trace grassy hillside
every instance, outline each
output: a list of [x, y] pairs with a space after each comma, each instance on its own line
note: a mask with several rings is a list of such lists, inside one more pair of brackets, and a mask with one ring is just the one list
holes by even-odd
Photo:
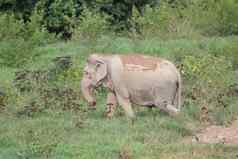
[[[127, 159], [155, 159], [159, 158], [168, 159], [198, 159], [207, 158], [211, 159], [224, 158], [237, 158], [238, 146], [234, 145], [213, 144], [209, 145], [188, 142], [194, 134], [208, 124], [219, 124], [228, 125], [238, 116], [238, 99], [230, 87], [238, 84], [237, 60], [238, 40], [237, 36], [226, 37], [170, 39], [164, 40], [157, 38], [147, 38], [143, 39], [113, 36], [101, 36], [98, 40], [78, 40], [66, 42], [57, 42], [43, 46], [38, 46], [34, 48], [41, 53], [37, 59], [21, 68], [1, 67], [0, 73], [1, 91], [6, 94], [1, 102], [0, 125], [0, 158], [9, 159], [45, 158], [58, 159], [92, 159], [110, 159], [114, 158]], [[183, 105], [181, 114], [176, 117], [171, 117], [161, 112], [157, 109], [150, 110], [134, 106], [137, 117], [134, 125], [127, 119], [122, 109], [118, 107], [115, 117], [110, 120], [104, 116], [105, 108], [105, 90], [100, 88], [97, 92], [98, 101], [97, 110], [91, 111], [87, 109], [87, 105], [80, 96], [79, 83], [86, 57], [92, 52], [125, 54], [134, 52], [164, 57], [174, 62], [181, 70], [183, 77]], [[58, 68], [53, 59], [64, 56], [72, 56], [72, 65], [67, 69]], [[19, 75], [20, 80], [16, 80], [16, 72], [21, 72], [28, 69], [27, 78]], [[203, 113], [204, 109], [209, 110]]]

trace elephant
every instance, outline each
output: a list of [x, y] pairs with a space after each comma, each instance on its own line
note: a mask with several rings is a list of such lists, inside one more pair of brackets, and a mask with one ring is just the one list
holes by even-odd
[[94, 91], [97, 87], [102, 86], [106, 87], [108, 91], [106, 105], [106, 113], [107, 117], [111, 118], [118, 103], [122, 107], [126, 114], [130, 118], [134, 118], [135, 116], [132, 108], [132, 104], [142, 106], [146, 106], [150, 108], [156, 107], [172, 116], [177, 114], [180, 112], [181, 102], [181, 76], [179, 71], [173, 63], [163, 58], [150, 56], [139, 54], [130, 54], [126, 55], [114, 54], [109, 55], [107, 54], [100, 54], [92, 53], [87, 59], [83, 72], [83, 76], [81, 82], [81, 91], [83, 96], [89, 104], [90, 108], [96, 109], [96, 102], [94, 94]]

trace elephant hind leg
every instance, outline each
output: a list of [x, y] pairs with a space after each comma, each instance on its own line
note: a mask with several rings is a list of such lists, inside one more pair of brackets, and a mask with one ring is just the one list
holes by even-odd
[[167, 109], [169, 114], [171, 115], [175, 115], [179, 113], [180, 110], [178, 109], [173, 105], [168, 104], [167, 106], [166, 104], [166, 109]]
[[166, 100], [160, 100], [158, 101], [157, 101], [155, 105], [163, 111], [167, 113], [172, 116], [178, 114], [179, 110], [173, 105], [169, 103], [171, 102], [167, 102]]

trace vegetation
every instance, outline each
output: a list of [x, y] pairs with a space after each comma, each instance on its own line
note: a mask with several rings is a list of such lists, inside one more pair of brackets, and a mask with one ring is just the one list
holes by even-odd
[[[170, 0], [152, 1], [127, 1], [99, 0], [95, 1], [71, 0], [67, 1], [59, 0], [20, 1], [16, 0], [9, 0], [0, 2], [0, 111], [0, 158], [13, 159], [40, 158], [118, 158], [122, 159], [143, 158], [189, 158], [236, 158], [238, 147], [234, 145], [212, 144], [208, 145], [188, 142], [200, 129], [209, 124], [217, 124], [227, 126], [237, 118], [238, 112], [238, 35], [238, 4], [237, 0], [186, 1]], [[164, 57], [174, 62], [180, 70], [183, 80], [183, 104], [181, 114], [176, 117], [171, 117], [155, 109], [151, 111], [140, 107], [134, 107], [138, 119], [132, 124], [127, 120], [122, 109], [118, 107], [114, 118], [110, 120], [105, 118], [105, 90], [101, 88], [97, 90], [98, 105], [96, 111], [90, 111], [80, 93], [80, 81], [87, 56], [92, 52], [125, 54], [135, 52], [148, 55]], [[128, 7], [123, 9], [124, 4]]]

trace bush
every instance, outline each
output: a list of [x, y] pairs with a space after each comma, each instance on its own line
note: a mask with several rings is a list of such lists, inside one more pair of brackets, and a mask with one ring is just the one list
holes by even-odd
[[223, 35], [229, 35], [238, 34], [238, 18], [237, 20], [238, 14], [238, 1], [236, 0], [228, 0], [224, 1], [220, 1], [219, 8], [220, 17], [219, 22], [220, 25], [219, 30], [222, 36]]
[[39, 46], [43, 45], [48, 44], [53, 41], [55, 40], [55, 34], [49, 34], [45, 25], [42, 25], [43, 19], [43, 15], [42, 11], [39, 11], [35, 10], [31, 16], [29, 20], [29, 22], [25, 23], [24, 28], [22, 31], [22, 36], [26, 41], [30, 41], [34, 44], [33, 45]]
[[11, 67], [18, 67], [23, 65], [27, 62], [31, 60], [38, 53], [34, 52], [33, 53], [34, 47], [30, 41], [25, 41], [24, 39], [20, 38], [17, 39], [6, 40], [6, 41], [0, 43], [0, 65], [3, 65]]
[[238, 33], [238, 22], [237, 18], [238, 14], [237, 9], [238, 11], [238, 4], [236, 0], [218, 1], [214, 0], [208, 1], [199, 0], [194, 2], [187, 8], [182, 11], [182, 15], [190, 20], [194, 27], [198, 30], [205, 35], [219, 36], [220, 35], [224, 36], [236, 34]]
[[133, 22], [134, 20], [135, 22], [136, 27], [138, 27], [139, 32], [143, 35], [141, 36], [149, 37], [153, 36], [152, 37], [160, 35], [163, 32], [168, 32], [169, 20], [171, 18], [169, 14], [168, 7], [165, 3], [162, 3], [160, 9], [153, 9], [149, 7], [146, 7], [145, 10], [144, 16], [142, 17], [137, 14], [137, 12], [134, 12]]
[[15, 90], [15, 95], [12, 95], [11, 100], [15, 102], [13, 105], [17, 108], [17, 114], [20, 116], [27, 116], [32, 117], [40, 112], [48, 110], [59, 111], [64, 111], [68, 110], [76, 112], [80, 111], [82, 108], [82, 104], [80, 92], [78, 89], [80, 86], [79, 82], [82, 76], [82, 67], [72, 63], [71, 58], [65, 57], [59, 57], [53, 61], [56, 63], [46, 70], [20, 70], [15, 73], [15, 77], [13, 81], [14, 86]]
[[145, 12], [144, 16], [137, 16], [135, 11], [133, 19], [134, 23], [135, 21], [135, 26], [141, 35], [141, 37], [154, 37], [163, 39], [174, 38], [188, 38], [195, 37], [199, 36], [199, 32], [197, 32], [191, 23], [191, 21], [187, 18], [182, 16], [182, 10], [188, 9], [179, 7], [179, 6], [183, 5], [179, 3], [179, 5], [175, 8], [167, 3], [163, 2], [162, 2], [159, 8], [152, 8], [148, 6], [145, 8]]
[[236, 17], [238, 16], [238, 4], [236, 0], [220, 1], [213, 0], [209, 1], [200, 0], [191, 2], [185, 1], [175, 1], [171, 4], [166, 2], [167, 1], [162, 1], [159, 8], [152, 8], [147, 6], [145, 10], [144, 16], [141, 17], [134, 9], [133, 18], [134, 23], [135, 21], [135, 28], [141, 33], [143, 37], [148, 37], [175, 38], [189, 38], [200, 37], [201, 35], [208, 36], [224, 36], [233, 35], [238, 33], [238, 21]]
[[33, 11], [36, 4], [39, 0], [23, 0], [25, 1], [17, 0], [2, 0], [4, 1], [0, 1], [0, 11], [5, 12], [12, 13], [18, 17], [23, 19], [24, 21], [28, 21], [30, 16], [31, 16], [32, 11]]
[[61, 35], [62, 38], [67, 39], [71, 37], [72, 36], [73, 28], [74, 28], [76, 19], [75, 20], [76, 13], [75, 4], [73, 0], [63, 1], [65, 0], [56, 0], [54, 1], [49, 1], [43, 2], [42, 0], [43, 3], [38, 5], [38, 7], [41, 7], [44, 11], [44, 22], [47, 28], [50, 32], [53, 32]]
[[226, 100], [229, 99], [228, 93], [231, 85], [235, 84], [237, 77], [234, 75], [231, 62], [226, 58], [222, 56], [216, 57], [212, 55], [208, 54], [200, 54], [196, 55], [185, 55], [182, 62], [182, 72], [184, 76], [185, 84], [186, 82], [184, 93], [185, 91], [185, 104], [192, 105], [197, 105], [202, 112], [204, 108], [208, 110], [212, 118], [212, 120], [216, 121], [215, 117], [223, 111], [227, 106]]
[[234, 70], [238, 70], [238, 47], [237, 43], [238, 41], [235, 41], [231, 43], [231, 45], [226, 47], [224, 51], [224, 52], [229, 59], [232, 63]]
[[0, 42], [4, 40], [17, 38], [19, 36], [20, 36], [22, 29], [23, 31], [24, 25], [23, 21], [19, 20], [18, 20], [13, 16], [15, 15], [7, 14], [0, 14]]
[[48, 33], [45, 28], [41, 26], [42, 16], [36, 12], [34, 12], [34, 14], [30, 17], [30, 21], [26, 23], [22, 23], [24, 22], [20, 20], [18, 20], [12, 15], [10, 15], [4, 14], [0, 16], [0, 26], [1, 24], [0, 31], [0, 65], [3, 65], [12, 67], [16, 67], [23, 66], [28, 62], [32, 60], [41, 53], [35, 49], [37, 48], [35, 47], [43, 45], [54, 39], [53, 36]]
[[109, 29], [109, 25], [107, 21], [107, 17], [108, 18], [106, 15], [91, 11], [85, 8], [84, 9], [80, 19], [78, 22], [77, 26], [74, 31], [73, 39], [81, 39], [79, 38], [92, 39], [90, 40], [96, 39], [107, 32], [109, 32], [108, 29]]

